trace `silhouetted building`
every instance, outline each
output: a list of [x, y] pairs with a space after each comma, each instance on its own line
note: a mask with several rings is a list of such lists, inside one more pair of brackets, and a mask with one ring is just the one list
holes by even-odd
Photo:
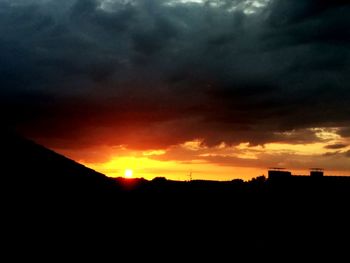
[[283, 170], [286, 168], [277, 168], [273, 167], [275, 168], [269, 168], [268, 173], [268, 179], [276, 179], [289, 177], [293, 176], [292, 175], [290, 171]]
[[310, 176], [315, 177], [322, 177], [324, 176], [324, 172], [322, 168], [310, 168]]

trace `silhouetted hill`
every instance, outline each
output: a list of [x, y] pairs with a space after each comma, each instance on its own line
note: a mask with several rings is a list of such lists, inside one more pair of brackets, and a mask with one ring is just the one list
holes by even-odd
[[1, 175], [4, 189], [10, 193], [14, 197], [26, 196], [28, 198], [38, 196], [44, 199], [49, 196], [54, 197], [63, 197], [73, 195], [77, 196], [82, 194], [91, 195], [95, 193], [101, 193], [109, 190], [115, 182], [104, 175], [82, 165], [21, 136], [14, 133], [1, 131]]

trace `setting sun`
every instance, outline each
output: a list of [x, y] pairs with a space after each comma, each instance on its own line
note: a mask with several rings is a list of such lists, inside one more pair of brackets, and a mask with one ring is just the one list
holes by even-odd
[[133, 174], [133, 171], [130, 169], [126, 169], [124, 173], [125, 178], [132, 178]]

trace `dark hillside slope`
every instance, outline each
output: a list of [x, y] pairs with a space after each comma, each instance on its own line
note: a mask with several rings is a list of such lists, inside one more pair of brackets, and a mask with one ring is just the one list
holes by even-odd
[[57, 153], [20, 136], [14, 133], [1, 131], [1, 154], [0, 158], [1, 164], [1, 177], [3, 189], [14, 196], [23, 197], [32, 197], [37, 195], [44, 199], [46, 198], [42, 194], [53, 196], [78, 195], [82, 194], [103, 193], [112, 187], [113, 181], [104, 175], [82, 165]]

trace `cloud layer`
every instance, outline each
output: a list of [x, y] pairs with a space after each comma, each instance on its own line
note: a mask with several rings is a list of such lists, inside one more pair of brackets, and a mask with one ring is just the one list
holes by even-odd
[[[49, 138], [51, 143], [70, 148], [88, 146], [92, 144], [127, 145], [131, 148], [158, 149], [200, 138], [206, 146], [214, 146], [224, 142], [228, 145], [237, 145], [245, 141], [255, 145], [273, 142], [306, 143], [321, 141], [312, 127], [339, 127], [339, 135], [348, 136], [350, 124], [350, 59], [349, 4], [344, 0], [330, 1], [314, 0], [206, 1], [114, 0], [104, 1], [90, 0], [38, 1], [0, 0], [0, 50], [1, 116], [5, 124], [16, 126], [34, 137]], [[339, 149], [341, 145], [330, 145], [327, 149]]]

